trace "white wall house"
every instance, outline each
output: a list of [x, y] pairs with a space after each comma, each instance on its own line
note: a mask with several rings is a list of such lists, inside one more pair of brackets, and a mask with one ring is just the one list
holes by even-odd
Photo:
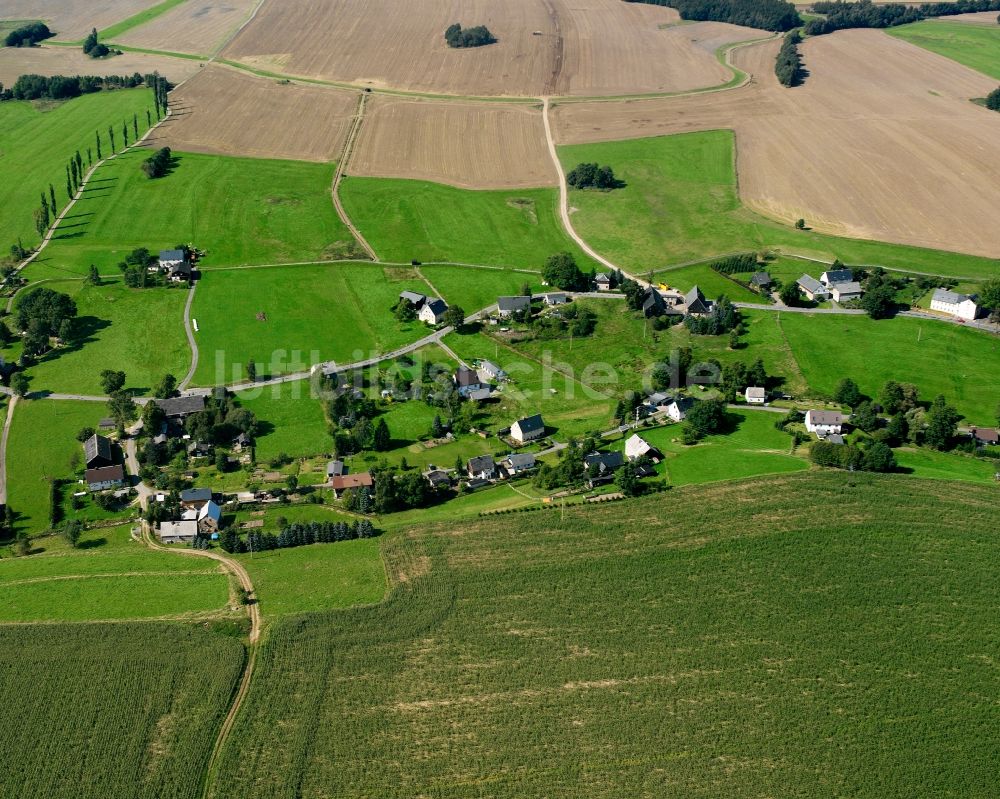
[[859, 299], [863, 296], [863, 291], [859, 283], [856, 282], [834, 283], [830, 290], [834, 301], [839, 303]]
[[976, 319], [979, 314], [979, 308], [974, 299], [966, 295], [940, 288], [933, 292], [930, 309], [955, 316], [959, 318], [971, 321]]
[[684, 420], [688, 411], [693, 404], [693, 400], [686, 397], [676, 397], [667, 407], [666, 411], [669, 418], [676, 422], [679, 422]]
[[745, 401], [749, 404], [764, 404], [766, 400], [766, 389], [762, 387], [747, 387], [745, 391]]
[[545, 426], [542, 418], [540, 414], [535, 415], [521, 419], [512, 424], [510, 434], [513, 439], [519, 443], [525, 443], [545, 436]]
[[444, 301], [440, 299], [428, 299], [421, 307], [418, 313], [418, 319], [423, 322], [430, 325], [435, 325], [440, 324], [448, 307]]
[[159, 527], [158, 536], [161, 542], [165, 544], [170, 543], [189, 543], [194, 540], [198, 533], [198, 523], [194, 520], [184, 520], [178, 521], [162, 522]]
[[797, 284], [799, 288], [810, 301], [822, 301], [830, 298], [831, 294], [827, 288], [814, 278], [805, 274], [797, 280]]
[[633, 461], [652, 452], [653, 448], [650, 444], [637, 434], [633, 434], [630, 438], [626, 440], [624, 450], [625, 456], [629, 461]]
[[842, 433], [843, 419], [843, 415], [837, 411], [813, 410], [808, 410], [805, 416], [805, 425], [807, 430], [821, 437]]

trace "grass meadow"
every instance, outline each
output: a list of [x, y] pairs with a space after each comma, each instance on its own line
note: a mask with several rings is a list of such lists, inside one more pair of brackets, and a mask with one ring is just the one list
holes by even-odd
[[400, 262], [412, 261], [465, 263], [540, 269], [549, 255], [561, 251], [572, 251], [582, 269], [587, 270], [596, 266], [565, 234], [558, 218], [556, 189], [522, 189], [502, 191], [465, 190], [434, 183], [411, 180], [350, 177], [341, 183], [341, 195], [346, 211], [382, 260]]
[[140, 163], [150, 155], [150, 148], [142, 148], [104, 165], [91, 181], [80, 202], [39, 259], [25, 273], [30, 278], [51, 277], [73, 273], [85, 275], [90, 264], [96, 265], [102, 274], [115, 274], [119, 262], [136, 247], [146, 247], [152, 252], [188, 243], [206, 252], [200, 268], [339, 259], [353, 244], [353, 238], [334, 213], [329, 194], [333, 165], [325, 164], [176, 153], [176, 164], [167, 176], [151, 180], [142, 173]]
[[543, 290], [540, 275], [503, 269], [482, 269], [458, 266], [446, 266], [433, 265], [420, 267], [420, 271], [448, 303], [459, 305], [469, 314], [495, 303], [499, 296], [517, 295], [521, 293], [522, 286], [527, 283], [535, 293]]
[[25, 248], [38, 245], [39, 237], [34, 227], [33, 213], [40, 205], [40, 192], [47, 193], [50, 183], [55, 189], [59, 211], [68, 203], [65, 167], [79, 148], [86, 168], [88, 146], [96, 160], [95, 133], [101, 131], [105, 156], [109, 154], [107, 128], [113, 125], [120, 145], [120, 126], [125, 121], [131, 123], [134, 113], [140, 116], [140, 134], [145, 131], [145, 111], [152, 108], [153, 92], [143, 88], [127, 90], [104, 91], [65, 101], [11, 101], [0, 104], [0, 168], [3, 174], [4, 213], [0, 215], [0, 253], [7, 255], [8, 250], [20, 237]]
[[946, 57], [996, 79], [1000, 81], [1000, 26], [973, 24], [942, 19], [932, 19], [888, 29], [888, 33], [930, 51]]
[[382, 544], [396, 589], [383, 605], [279, 620], [262, 646], [252, 689], [220, 761], [213, 796], [342, 795], [463, 797], [486, 782], [491, 797], [570, 796], [616, 799], [624, 795], [874, 797], [989, 796], [994, 786], [998, 721], [992, 653], [998, 631], [992, 585], [1000, 560], [990, 535], [994, 491], [988, 486], [839, 473], [810, 473], [679, 489], [623, 504], [514, 515], [412, 527]]
[[243, 667], [245, 650], [237, 638], [206, 625], [147, 623], [14, 625], [0, 628], [0, 735], [9, 749], [0, 779], [0, 796], [44, 796], [53, 799], [104, 799], [110, 796], [149, 799], [198, 796], [216, 735]]
[[243, 392], [236, 395], [240, 405], [254, 412], [259, 421], [259, 428], [255, 443], [255, 453], [259, 461], [266, 462], [283, 453], [293, 458], [306, 457], [330, 451], [332, 446], [322, 402], [309, 396], [309, 385], [304, 380]]
[[401, 291], [410, 289], [425, 293], [430, 290], [412, 269], [363, 264], [333, 264], [238, 270], [213, 270], [205, 273], [198, 287], [192, 313], [199, 327], [196, 337], [201, 355], [194, 383], [204, 385], [236, 382], [245, 379], [245, 365], [253, 358], [259, 375], [301, 371], [316, 363], [334, 360], [347, 363], [387, 352], [427, 335], [431, 330], [418, 320], [400, 324], [391, 312]]
[[996, 474], [1000, 473], [1000, 462], [969, 456], [959, 452], [951, 453], [938, 452], [922, 448], [900, 448], [895, 451], [897, 463], [901, 471], [920, 477], [944, 480], [959, 480], [991, 484], [996, 484]]
[[870, 241], [841, 238], [791, 228], [757, 215], [742, 206], [738, 196], [735, 167], [734, 134], [730, 131], [712, 131], [624, 141], [560, 147], [559, 155], [566, 170], [584, 161], [611, 165], [626, 187], [611, 192], [571, 191], [570, 204], [578, 209], [573, 218], [575, 229], [596, 250], [629, 271], [643, 274], [649, 270], [732, 252], [772, 248], [830, 260], [836, 257], [849, 264], [874, 264], [935, 274], [986, 278], [997, 274], [998, 260]]
[[192, 357], [183, 326], [183, 310], [188, 292], [179, 288], [129, 289], [118, 279], [99, 286], [86, 285], [81, 281], [59, 281], [47, 283], [45, 287], [74, 296], [78, 309], [76, 324], [79, 340], [67, 348], [53, 350], [28, 371], [31, 391], [101, 395], [100, 371], [107, 368], [123, 369], [127, 376], [126, 387], [140, 394], [148, 394], [166, 372], [181, 378], [187, 371]]

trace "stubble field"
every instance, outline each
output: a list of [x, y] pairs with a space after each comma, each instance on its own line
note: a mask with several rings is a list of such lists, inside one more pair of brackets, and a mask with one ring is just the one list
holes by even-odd
[[256, 4], [256, 0], [189, 0], [146, 23], [114, 38], [115, 43], [135, 47], [194, 54], [211, 55], [231, 36], [248, 17]]
[[177, 84], [194, 75], [199, 69], [200, 63], [196, 60], [135, 52], [127, 52], [109, 59], [91, 59], [78, 47], [42, 46], [31, 48], [0, 48], [0, 82], [9, 87], [23, 74], [57, 75], [130, 75], [137, 72], [143, 75], [156, 72], [164, 76], [172, 83]]
[[4, 0], [0, 14], [0, 18], [20, 20], [44, 20], [60, 41], [73, 41], [82, 39], [94, 28], [101, 30], [156, 5], [159, 0]]

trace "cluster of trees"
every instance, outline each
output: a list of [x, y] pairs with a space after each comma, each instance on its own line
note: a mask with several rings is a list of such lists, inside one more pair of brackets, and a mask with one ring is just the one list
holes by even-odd
[[899, 3], [877, 4], [869, 0], [821, 0], [813, 4], [813, 11], [826, 17], [812, 19], [803, 27], [806, 35], [821, 35], [848, 28], [884, 28], [907, 24], [934, 17], [1000, 10], [1000, 0], [957, 0], [953, 2], [935, 2], [913, 6]]
[[76, 302], [69, 295], [44, 287], [38, 287], [29, 291], [20, 299], [15, 310], [14, 321], [17, 330], [24, 332], [23, 345], [23, 353], [29, 357], [36, 357], [49, 349], [51, 337], [56, 337], [64, 341], [72, 339], [73, 321], [77, 314]]
[[362, 538], [370, 538], [378, 536], [379, 532], [368, 519], [362, 519], [349, 524], [342, 522], [321, 522], [299, 523], [285, 526], [278, 535], [268, 533], [250, 532], [244, 541], [234, 527], [227, 528], [220, 535], [220, 546], [228, 553], [244, 553], [250, 551], [263, 551], [303, 546], [318, 543], [333, 543]]
[[741, 314], [729, 299], [721, 295], [713, 305], [710, 312], [703, 316], [687, 316], [684, 323], [692, 334], [701, 335], [720, 335], [737, 329], [741, 324]]
[[126, 285], [131, 288], [144, 288], [149, 286], [162, 284], [158, 272], [150, 272], [149, 268], [158, 262], [157, 257], [151, 254], [147, 248], [136, 248], [117, 265], [123, 274], [123, 278]]
[[578, 266], [573, 255], [568, 252], [560, 252], [548, 257], [542, 269], [543, 280], [549, 285], [568, 291], [587, 291], [590, 287], [592, 276], [583, 272]]
[[171, 167], [173, 159], [170, 147], [162, 147], [154, 155], [144, 160], [141, 166], [143, 173], [150, 179], [160, 178], [168, 173]]
[[798, 27], [802, 22], [793, 4], [782, 0], [625, 0], [629, 2], [641, 2], [656, 5], [673, 7], [678, 11], [682, 19], [700, 21], [718, 21], [778, 32], [784, 32]]
[[153, 88], [157, 80], [164, 81], [158, 75], [152, 74], [142, 75], [136, 72], [132, 75], [112, 76], [67, 76], [63, 75], [45, 76], [34, 74], [21, 75], [10, 88], [0, 91], [0, 100], [68, 99], [103, 90], [126, 88], [132, 88], [143, 85]]
[[748, 366], [742, 362], [738, 361], [727, 364], [722, 368], [722, 380], [719, 388], [728, 402], [732, 402], [750, 386], [761, 387], [766, 387], [768, 378], [762, 359], [758, 358], [752, 365]]
[[477, 47], [495, 43], [497, 40], [485, 26], [477, 26], [463, 29], [459, 23], [454, 23], [447, 28], [444, 35], [448, 46], [454, 48], [464, 48]]
[[989, 93], [985, 100], [985, 106], [989, 109], [995, 111], [1000, 111], [1000, 87]]
[[336, 388], [336, 395], [326, 403], [326, 414], [330, 422], [330, 432], [334, 442], [334, 451], [341, 457], [362, 452], [366, 450], [385, 451], [391, 448], [391, 436], [384, 418], [380, 418], [378, 408], [373, 400], [350, 388]]
[[710, 268], [719, 273], [728, 275], [738, 273], [755, 272], [758, 266], [757, 255], [753, 252], [747, 252], [725, 257], [710, 264]]
[[5, 47], [31, 47], [44, 40], [53, 36], [54, 34], [43, 22], [34, 22], [15, 29], [9, 32], [5, 38], [4, 43]]
[[813, 443], [810, 448], [810, 458], [812, 462], [822, 466], [845, 469], [852, 471], [891, 472], [895, 470], [897, 465], [892, 449], [886, 444], [880, 441], [870, 441], [864, 448], [851, 443], [835, 444], [820, 440]]
[[682, 428], [682, 442], [691, 445], [708, 435], [722, 432], [726, 425], [726, 408], [725, 401], [719, 398], [697, 401], [688, 409]]
[[418, 470], [400, 471], [383, 463], [371, 469], [374, 482], [374, 490], [365, 487], [345, 492], [344, 503], [348, 509], [361, 513], [383, 514], [427, 507], [448, 497], [451, 493], [451, 488], [433, 488]]
[[804, 77], [804, 72], [798, 46], [801, 41], [801, 37], [797, 30], [793, 30], [786, 35], [777, 56], [775, 66], [775, 73], [780, 83], [787, 87], [793, 87], [801, 84]]
[[104, 44], [99, 41], [96, 28], [93, 28], [90, 34], [84, 39], [82, 47], [84, 53], [93, 58], [101, 58], [109, 55], [112, 51]]
[[896, 290], [886, 272], [881, 268], [876, 268], [868, 276], [865, 282], [865, 293], [858, 303], [868, 314], [873, 319], [883, 319], [893, 315], [896, 309]]
[[535, 317], [531, 324], [532, 331], [539, 339], [551, 339], [563, 337], [567, 334], [576, 338], [590, 336], [596, 328], [597, 322], [597, 315], [588, 308], [581, 308], [574, 304], [568, 304], [561, 307], [558, 314], [546, 314]]
[[623, 185], [615, 176], [611, 166], [600, 166], [596, 163], [580, 163], [567, 174], [566, 179], [569, 186], [578, 189], [594, 188], [604, 190], [619, 188]]
[[587, 477], [586, 469], [584, 465], [584, 456], [597, 450], [598, 442], [594, 437], [587, 437], [581, 441], [571, 440], [566, 448], [560, 450], [557, 464], [542, 463], [535, 475], [533, 482], [536, 487], [546, 491], [561, 487], [578, 487], [584, 484]]

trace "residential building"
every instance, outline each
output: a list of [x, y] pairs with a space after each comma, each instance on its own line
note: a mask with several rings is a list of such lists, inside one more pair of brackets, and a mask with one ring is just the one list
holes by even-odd
[[483, 384], [478, 372], [463, 365], [459, 367], [453, 377], [453, 381], [460, 396], [467, 398], [470, 393], [477, 391], [482, 388]]
[[198, 522], [195, 520], [183, 520], [177, 521], [161, 522], [157, 534], [161, 542], [165, 544], [178, 543], [190, 544], [198, 535]]
[[339, 477], [347, 474], [347, 468], [343, 461], [338, 459], [328, 462], [326, 470], [327, 479], [329, 480], [335, 477]]
[[653, 412], [666, 410], [673, 400], [673, 396], [666, 392], [656, 392], [648, 395], [646, 402], [647, 407]]
[[820, 275], [820, 282], [828, 288], [832, 288], [835, 284], [850, 283], [855, 280], [852, 269], [842, 268], [825, 271]]
[[536, 459], [534, 454], [528, 453], [515, 453], [506, 457], [501, 464], [509, 476], [514, 476], [534, 469], [536, 465]]
[[490, 361], [485, 360], [480, 362], [478, 369], [479, 376], [482, 382], [485, 383], [491, 380], [501, 382], [507, 379], [507, 374], [502, 368]]
[[642, 299], [641, 309], [645, 317], [657, 317], [665, 314], [668, 307], [662, 295], [654, 288], [651, 287], [646, 289]]
[[857, 282], [846, 282], [842, 283], [837, 283], [833, 284], [830, 290], [832, 294], [833, 300], [839, 303], [860, 299], [863, 295], [863, 291], [861, 285]]
[[513, 439], [519, 443], [526, 443], [544, 437], [545, 433], [545, 427], [541, 414], [537, 414], [518, 420], [512, 425], [510, 434]]
[[173, 269], [186, 264], [190, 267], [188, 256], [183, 249], [162, 250], [159, 254], [157, 267], [161, 272], [170, 273]]
[[970, 435], [974, 442], [980, 447], [987, 446], [996, 446], [1000, 445], [1000, 434], [997, 429], [972, 427], [970, 429]]
[[467, 473], [469, 478], [483, 480], [492, 480], [497, 478], [497, 470], [493, 455], [483, 455], [471, 458], [467, 464]]
[[711, 303], [708, 302], [696, 284], [684, 297], [685, 313], [695, 315], [707, 314], [710, 309]]
[[588, 482], [591, 487], [612, 481], [615, 471], [625, 464], [625, 459], [623, 452], [615, 452], [602, 453], [594, 452], [584, 457], [584, 464], [588, 477]]
[[185, 261], [168, 268], [167, 273], [168, 279], [173, 282], [186, 282], [192, 279], [193, 275], [193, 269], [189, 261]]
[[975, 320], [979, 315], [980, 309], [974, 297], [940, 288], [933, 292], [930, 309], [970, 321]]
[[116, 422], [113, 418], [105, 417], [100, 420], [97, 428], [103, 431], [108, 430], [114, 430], [116, 427]]
[[439, 488], [450, 487], [452, 483], [451, 475], [446, 471], [439, 469], [434, 469], [423, 474], [432, 488]]
[[557, 293], [548, 293], [543, 295], [543, 301], [548, 306], [556, 306], [568, 303], [569, 300], [567, 295], [564, 293], [555, 292]]
[[684, 420], [688, 411], [694, 405], [694, 400], [687, 397], [678, 396], [671, 402], [667, 406], [666, 411], [669, 418], [676, 422], [680, 422]]
[[773, 282], [768, 272], [764, 271], [753, 273], [748, 284], [752, 287], [762, 289], [766, 289], [771, 286]]
[[630, 461], [634, 461], [644, 456], [648, 456], [652, 458], [658, 456], [657, 450], [638, 434], [633, 434], [630, 438], [626, 440], [624, 450], [625, 457]]
[[233, 450], [238, 453], [243, 451], [252, 447], [252, 439], [245, 433], [240, 433], [233, 441]]
[[411, 303], [415, 310], [419, 310], [427, 300], [426, 296], [417, 292], [407, 290], [400, 293], [398, 298], [401, 300], [405, 299]]
[[111, 440], [98, 434], [94, 434], [83, 443], [84, 453], [84, 460], [85, 466], [89, 469], [111, 466], [114, 462], [114, 453]]
[[158, 399], [154, 400], [168, 419], [181, 420], [195, 413], [204, 411], [206, 406], [206, 398], [202, 393], [165, 399]]
[[198, 511], [197, 520], [198, 532], [204, 535], [210, 535], [219, 531], [222, 513], [220, 507], [213, 501], [209, 501]]
[[435, 325], [440, 324], [447, 309], [447, 304], [441, 299], [436, 298], [434, 299], [427, 299], [418, 312], [418, 319], [423, 322], [430, 325]]
[[761, 387], [750, 386], [745, 389], [745, 401], [749, 404], [764, 404], [766, 401], [766, 397], [767, 393], [765, 388]]
[[120, 465], [112, 465], [93, 468], [88, 468], [85, 472], [85, 481], [90, 491], [100, 491], [120, 487], [124, 484], [125, 478], [124, 468]]
[[187, 449], [188, 456], [193, 458], [202, 457], [210, 457], [214, 451], [214, 446], [208, 442], [189, 442]]
[[828, 289], [818, 281], [805, 273], [798, 279], [797, 284], [800, 289], [810, 301], [820, 301], [829, 299], [831, 295]]
[[336, 498], [340, 499], [346, 490], [353, 490], [363, 488], [371, 488], [375, 484], [369, 471], [356, 474], [348, 474], [331, 477], [330, 484]]
[[211, 488], [193, 488], [184, 490], [180, 492], [180, 504], [182, 508], [190, 510], [190, 509], [199, 510], [205, 505], [212, 500], [213, 495]]
[[492, 387], [488, 385], [484, 385], [478, 389], [467, 392], [466, 399], [472, 401], [477, 401], [482, 402], [492, 399]]
[[805, 416], [805, 425], [807, 430], [822, 438], [835, 434], [842, 434], [844, 416], [839, 411], [809, 410]]
[[527, 296], [502, 296], [497, 299], [498, 315], [502, 318], [509, 318], [514, 314], [530, 311], [531, 302], [531, 298]]
[[600, 273], [595, 275], [594, 282], [598, 291], [610, 291], [612, 288], [612, 279], [607, 273]]

